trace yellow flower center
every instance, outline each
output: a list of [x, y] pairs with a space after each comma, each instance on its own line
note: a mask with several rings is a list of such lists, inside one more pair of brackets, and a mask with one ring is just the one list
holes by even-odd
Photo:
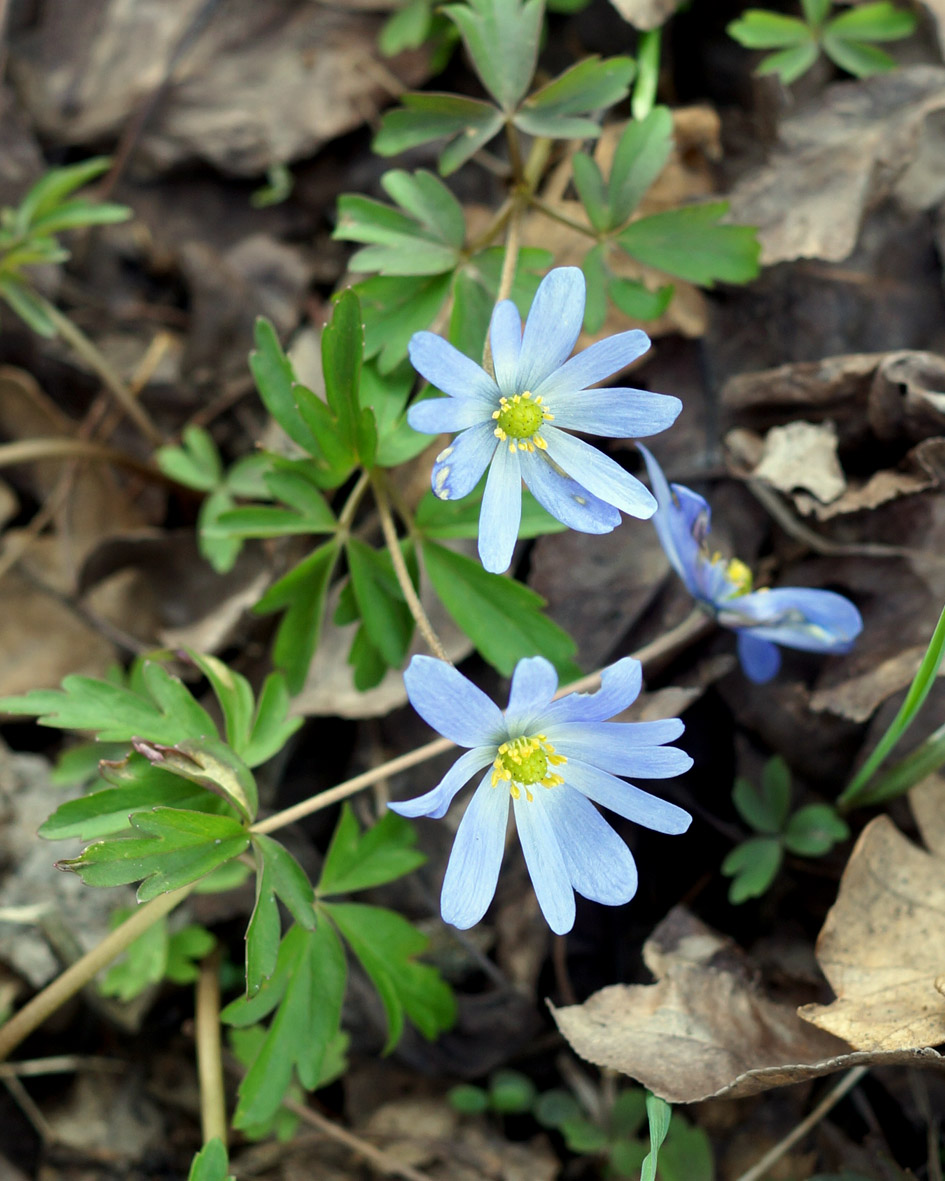
[[549, 789], [564, 782], [561, 776], [553, 772], [549, 768], [567, 763], [566, 757], [558, 754], [544, 735], [539, 734], [531, 737], [521, 736], [499, 745], [493, 765], [492, 786], [496, 787], [501, 782], [508, 782], [510, 793], [514, 799], [520, 799], [523, 788], [528, 802], [533, 802], [534, 797], [528, 788], [537, 784]]
[[548, 412], [542, 404], [542, 396], [533, 397], [531, 391], [525, 391], [521, 394], [515, 394], [511, 399], [504, 396], [500, 398], [500, 408], [492, 413], [492, 417], [497, 423], [494, 433], [497, 438], [508, 443], [510, 452], [514, 453], [516, 449], [524, 451], [534, 451], [536, 447], [543, 450], [548, 446], [538, 432], [544, 422], [552, 421], [554, 416]]
[[727, 577], [735, 586], [729, 597], [737, 597], [750, 593], [753, 588], [753, 578], [751, 570], [744, 562], [736, 558], [729, 561], [726, 571]]

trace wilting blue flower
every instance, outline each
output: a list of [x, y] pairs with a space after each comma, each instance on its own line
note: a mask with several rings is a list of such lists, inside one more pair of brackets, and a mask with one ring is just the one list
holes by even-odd
[[487, 767], [459, 825], [442, 888], [441, 909], [444, 920], [464, 930], [481, 920], [493, 898], [504, 851], [510, 799], [525, 859], [543, 913], [551, 929], [560, 935], [571, 929], [575, 915], [574, 891], [608, 906], [626, 903], [637, 890], [637, 873], [632, 854], [590, 801], [657, 831], [674, 835], [686, 831], [691, 819], [687, 812], [619, 779], [619, 774], [661, 779], [687, 771], [693, 762], [683, 750], [664, 745], [679, 737], [684, 727], [679, 719], [632, 723], [606, 722], [635, 700], [641, 685], [641, 663], [628, 656], [602, 672], [602, 687], [594, 694], [571, 694], [554, 701], [558, 678], [552, 665], [541, 656], [519, 660], [512, 678], [508, 708], [504, 712], [452, 666], [430, 657], [415, 656], [404, 676], [412, 707], [436, 730], [466, 750], [434, 789], [417, 799], [388, 805], [403, 816], [443, 817], [456, 793], [473, 776]]
[[719, 554], [712, 555], [707, 544], [711, 512], [707, 501], [692, 490], [679, 484], [669, 485], [660, 466], [650, 452], [640, 444], [659, 509], [652, 519], [669, 561], [696, 601], [723, 626], [736, 630], [739, 659], [746, 676], [755, 683], [765, 683], [778, 673], [782, 657], [775, 645], [816, 652], [837, 653], [847, 652], [862, 629], [862, 619], [855, 605], [843, 596], [827, 590], [801, 587], [766, 588], [752, 590], [752, 574], [746, 565], [736, 558], [726, 562]]
[[608, 437], [645, 437], [664, 430], [674, 422], [682, 406], [678, 398], [629, 388], [587, 389], [631, 363], [650, 347], [647, 335], [636, 329], [602, 340], [568, 360], [582, 326], [586, 281], [577, 267], [551, 269], [538, 288], [523, 331], [518, 311], [510, 300], [498, 303], [493, 314], [489, 333], [495, 378], [443, 339], [427, 331], [415, 333], [408, 348], [415, 369], [448, 397], [414, 403], [407, 415], [413, 429], [427, 433], [460, 432], [436, 459], [432, 475], [433, 492], [442, 499], [454, 501], [469, 494], [489, 467], [479, 522], [479, 553], [486, 570], [502, 573], [509, 567], [519, 528], [523, 480], [546, 510], [569, 528], [588, 533], [610, 533], [620, 522], [620, 510], [644, 520], [654, 513], [657, 503], [643, 485], [595, 447], [565, 432], [573, 430]]

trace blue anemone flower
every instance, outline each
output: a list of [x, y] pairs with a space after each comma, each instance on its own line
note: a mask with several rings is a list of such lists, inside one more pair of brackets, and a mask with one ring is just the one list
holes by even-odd
[[551, 929], [560, 935], [571, 929], [575, 915], [574, 891], [608, 906], [629, 902], [637, 888], [637, 871], [631, 852], [590, 801], [647, 827], [670, 835], [685, 832], [692, 819], [686, 811], [616, 777], [664, 778], [684, 773], [693, 763], [684, 751], [668, 745], [685, 729], [679, 719], [632, 723], [607, 722], [634, 701], [641, 687], [641, 664], [627, 657], [601, 672], [601, 688], [594, 694], [573, 693], [554, 701], [558, 675], [543, 657], [520, 659], [513, 673], [508, 708], [504, 711], [453, 667], [431, 657], [415, 656], [404, 676], [411, 705], [436, 731], [467, 749], [433, 790], [415, 799], [388, 805], [403, 816], [442, 818], [456, 794], [470, 778], [487, 767], [459, 825], [442, 887], [441, 910], [444, 920], [464, 930], [481, 920], [493, 898], [503, 857], [510, 799], [525, 859], [542, 912]]
[[631, 363], [649, 348], [649, 337], [638, 329], [603, 339], [568, 360], [582, 326], [585, 301], [585, 277], [576, 266], [552, 269], [540, 284], [523, 330], [514, 302], [498, 302], [491, 319], [490, 338], [494, 377], [442, 338], [424, 330], [413, 335], [408, 352], [416, 370], [447, 397], [416, 402], [407, 413], [410, 426], [423, 433], [460, 432], [437, 457], [432, 474], [433, 492], [446, 501], [469, 495], [489, 467], [480, 515], [479, 552], [485, 569], [501, 574], [509, 567], [520, 524], [522, 481], [549, 513], [570, 528], [587, 533], [609, 533], [621, 522], [620, 510], [643, 520], [654, 514], [657, 504], [644, 485], [591, 445], [566, 432], [574, 430], [607, 437], [646, 437], [670, 427], [680, 412], [681, 402], [675, 397], [627, 388], [587, 389]]
[[776, 676], [782, 658], [776, 645], [821, 653], [846, 653], [862, 629], [862, 619], [855, 605], [842, 595], [827, 590], [801, 587], [752, 589], [752, 576], [748, 567], [738, 559], [726, 561], [718, 554], [712, 555], [706, 541], [710, 528], [711, 509], [705, 499], [684, 485], [669, 484], [656, 459], [643, 445], [639, 445], [659, 507], [652, 520], [667, 558], [695, 600], [723, 626], [736, 631], [738, 655], [745, 675], [754, 683], [764, 683]]

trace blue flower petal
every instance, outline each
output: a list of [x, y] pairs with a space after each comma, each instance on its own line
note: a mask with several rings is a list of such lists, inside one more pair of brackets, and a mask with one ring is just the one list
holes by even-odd
[[496, 382], [503, 394], [510, 397], [519, 391], [515, 384], [518, 372], [522, 335], [522, 324], [518, 309], [512, 301], [504, 300], [497, 304], [492, 316], [490, 328], [490, 345]]
[[575, 916], [575, 902], [567, 865], [558, 841], [550, 810], [546, 808], [545, 789], [537, 788], [540, 793], [530, 803], [523, 792], [519, 799], [512, 799], [515, 818], [525, 860], [541, 910], [550, 928], [557, 934], [564, 934], [572, 928]]
[[522, 471], [524, 481], [540, 504], [553, 516], [571, 529], [592, 534], [609, 533], [622, 522], [619, 510], [594, 495], [548, 460], [543, 451], [521, 453]]
[[518, 451], [511, 452], [507, 444], [502, 442], [497, 445], [491, 464], [482, 501], [479, 522], [478, 550], [484, 569], [493, 573], [504, 573], [510, 566], [521, 519], [521, 471]]
[[650, 340], [644, 331], [632, 330], [600, 340], [567, 361], [545, 379], [533, 392], [547, 398], [586, 389], [620, 371], [639, 357], [650, 347]]
[[476, 772], [494, 761], [496, 750], [495, 745], [475, 747], [465, 752], [453, 765], [436, 787], [423, 795], [407, 801], [388, 801], [388, 809], [406, 817], [427, 816], [434, 819], [443, 818], [456, 794]]
[[417, 432], [434, 434], [460, 431], [483, 422], [492, 423], [491, 412], [487, 406], [476, 400], [445, 397], [427, 399], [413, 404], [408, 410], [407, 417], [410, 426]]
[[818, 652], [842, 652], [847, 650], [862, 629], [862, 619], [855, 605], [841, 594], [817, 588], [785, 587], [757, 591], [720, 604], [719, 622], [726, 626], [750, 627], [752, 635], [789, 647]]
[[516, 381], [516, 392], [533, 391], [563, 363], [571, 352], [580, 332], [583, 320], [585, 296], [585, 280], [582, 272], [576, 266], [552, 269], [542, 281], [537, 291], [525, 325]]
[[558, 753], [598, 766], [614, 774], [648, 778], [663, 778], [682, 774], [692, 766], [692, 757], [676, 747], [662, 745], [679, 737], [685, 727], [679, 719], [665, 719], [657, 721], [630, 723], [608, 722], [591, 722], [561, 723], [548, 727], [544, 731]]
[[444, 500], [461, 499], [474, 489], [494, 455], [498, 442], [494, 434], [494, 425], [490, 417], [487, 421], [463, 431], [437, 457], [432, 471], [431, 484], [434, 494]]
[[414, 368], [432, 385], [446, 394], [459, 399], [470, 399], [490, 404], [490, 411], [496, 408], [500, 396], [495, 382], [480, 366], [441, 337], [426, 331], [413, 334], [408, 346], [408, 352]]
[[768, 640], [760, 638], [745, 629], [737, 633], [737, 649], [740, 662], [745, 675], [754, 683], [761, 684], [768, 682], [778, 673], [781, 663], [781, 656], [776, 646]]
[[553, 427], [545, 426], [541, 432], [547, 443], [548, 454], [564, 471], [598, 497], [632, 516], [642, 519], [650, 518], [657, 509], [657, 501], [643, 484], [612, 460], [590, 445]]
[[504, 726], [501, 712], [488, 696], [454, 668], [445, 662], [428, 656], [415, 655], [404, 674], [404, 682], [411, 705], [430, 726], [458, 745], [470, 748], [495, 744], [503, 740]]
[[636, 444], [644, 458], [653, 491], [659, 507], [652, 520], [662, 547], [673, 568], [694, 597], [703, 597], [704, 592], [697, 574], [700, 563], [704, 561], [700, 542], [710, 528], [710, 510], [706, 501], [684, 486], [676, 485], [671, 489], [661, 468], [654, 457], [644, 445]]
[[667, 429], [677, 418], [682, 408], [682, 401], [672, 396], [627, 388], [606, 388], [568, 393], [545, 399], [549, 411], [553, 413], [556, 427], [605, 437], [626, 438], [646, 437]]
[[509, 702], [505, 715], [507, 731], [511, 738], [531, 732], [531, 723], [536, 716], [543, 715], [558, 688], [558, 677], [553, 665], [545, 658], [537, 656], [519, 660], [513, 673], [510, 689]]
[[[536, 720], [536, 728], [543, 730], [563, 722], [603, 722], [629, 707], [639, 694], [642, 683], [642, 667], [640, 662], [632, 657], [625, 657], [603, 670], [601, 674], [601, 688], [593, 693], [572, 693], [553, 702]], [[683, 731], [681, 727], [673, 738]]]
[[482, 781], [473, 795], [460, 824], [446, 870], [441, 895], [441, 913], [444, 920], [460, 929], [470, 928], [483, 917], [494, 896], [499, 872], [503, 858], [507, 826], [509, 793], [505, 785], [492, 789], [490, 772]]
[[564, 773], [566, 783], [600, 805], [636, 823], [658, 832], [675, 835], [685, 832], [691, 824], [691, 816], [683, 809], [614, 776], [596, 766], [574, 759], [565, 764]]
[[635, 862], [627, 846], [596, 809], [582, 794], [565, 785], [552, 790], [542, 798], [542, 806], [551, 818], [572, 886], [581, 896], [606, 905], [622, 905], [636, 894], [638, 879]]

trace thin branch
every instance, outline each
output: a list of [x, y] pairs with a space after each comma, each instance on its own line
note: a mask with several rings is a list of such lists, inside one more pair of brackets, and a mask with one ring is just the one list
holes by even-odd
[[366, 1161], [379, 1172], [385, 1175], [401, 1177], [404, 1181], [430, 1181], [429, 1176], [420, 1172], [408, 1165], [401, 1163], [385, 1152], [325, 1117], [310, 1107], [287, 1099], [283, 1105], [312, 1127], [349, 1148], [352, 1152]]
[[559, 212], [540, 198], [531, 194], [528, 199], [530, 206], [540, 212], [545, 216], [573, 230], [598, 241], [598, 235], [591, 226], [579, 222]]
[[222, 1054], [220, 1016], [220, 991], [219, 972], [222, 950], [217, 946], [201, 962], [195, 993], [195, 1037], [199, 1085], [202, 1135], [204, 1145], [216, 1137], [226, 1146], [228, 1126], [226, 1109]]
[[79, 438], [56, 437], [52, 438], [33, 438], [0, 445], [0, 468], [17, 464], [30, 463], [46, 459], [67, 458], [90, 459], [125, 466], [153, 480], [166, 483], [167, 479], [156, 467], [115, 448]]

